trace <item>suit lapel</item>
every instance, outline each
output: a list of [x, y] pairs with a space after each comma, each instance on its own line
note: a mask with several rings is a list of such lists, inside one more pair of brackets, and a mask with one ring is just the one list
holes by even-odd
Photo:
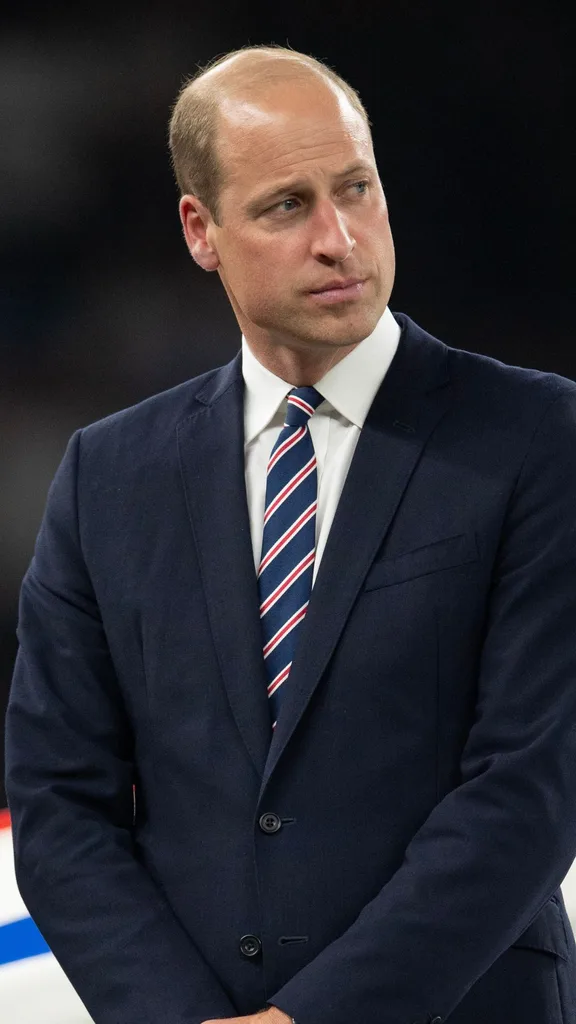
[[364, 424], [342, 493], [305, 618], [277, 726], [270, 744], [270, 720], [259, 614], [259, 599], [252, 549], [244, 474], [243, 382], [240, 355], [212, 376], [196, 396], [197, 410], [178, 425], [178, 440], [182, 474], [207, 602], [208, 613], [220, 667], [235, 721], [264, 789], [307, 706], [335, 648], [371, 564], [390, 527], [406, 487], [432, 433], [452, 401], [446, 365], [447, 348], [421, 330], [407, 318], [396, 315], [403, 329], [398, 350]]
[[178, 425], [178, 441], [182, 474], [206, 597], [209, 617], [218, 658], [230, 704], [243, 740], [258, 773], [261, 778], [269, 746], [271, 729], [259, 615], [259, 599], [253, 558], [244, 474], [243, 383], [240, 354], [230, 364], [217, 372], [196, 396], [198, 410]]
[[370, 566], [389, 529], [405, 489], [432, 432], [452, 401], [446, 366], [446, 347], [422, 331], [406, 318], [398, 316], [403, 332], [397, 353], [365, 421], [340, 499], [306, 615], [262, 780], [262, 792], [306, 707], [334, 650]]

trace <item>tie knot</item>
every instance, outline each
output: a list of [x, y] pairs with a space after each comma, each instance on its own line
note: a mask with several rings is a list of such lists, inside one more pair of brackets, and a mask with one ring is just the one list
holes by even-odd
[[293, 389], [289, 392], [286, 419], [286, 425], [291, 426], [304, 426], [314, 412], [324, 399], [322, 395], [312, 386], [306, 386]]

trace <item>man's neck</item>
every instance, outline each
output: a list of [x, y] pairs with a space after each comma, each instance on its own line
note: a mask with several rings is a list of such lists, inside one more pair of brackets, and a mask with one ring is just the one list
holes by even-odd
[[312, 351], [301, 348], [293, 348], [287, 345], [263, 344], [254, 341], [244, 335], [251, 352], [260, 363], [273, 374], [295, 387], [312, 386], [322, 379], [330, 369], [344, 358], [356, 347], [357, 343], [345, 346], [324, 346]]

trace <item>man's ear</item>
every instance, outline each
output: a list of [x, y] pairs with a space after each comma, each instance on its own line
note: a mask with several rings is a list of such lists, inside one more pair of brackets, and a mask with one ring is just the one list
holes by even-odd
[[203, 269], [207, 271], [216, 271], [220, 263], [216, 250], [208, 241], [207, 235], [208, 229], [214, 222], [208, 208], [195, 196], [190, 194], [182, 196], [179, 203], [179, 211], [185, 239], [189, 251], [196, 263]]

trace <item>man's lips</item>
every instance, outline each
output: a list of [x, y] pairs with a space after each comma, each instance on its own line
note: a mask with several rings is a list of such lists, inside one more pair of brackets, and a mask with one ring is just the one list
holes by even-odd
[[341, 304], [351, 302], [357, 299], [363, 294], [363, 290], [366, 283], [366, 279], [351, 278], [346, 280], [339, 279], [335, 282], [330, 282], [325, 285], [319, 290], [314, 290], [309, 293], [310, 301], [318, 305], [326, 306], [324, 305]]
[[350, 278], [348, 279], [335, 279], [325, 284], [318, 288], [310, 290], [312, 294], [320, 294], [326, 291], [330, 291], [338, 289], [344, 289], [359, 284], [363, 283], [364, 279], [358, 278]]

